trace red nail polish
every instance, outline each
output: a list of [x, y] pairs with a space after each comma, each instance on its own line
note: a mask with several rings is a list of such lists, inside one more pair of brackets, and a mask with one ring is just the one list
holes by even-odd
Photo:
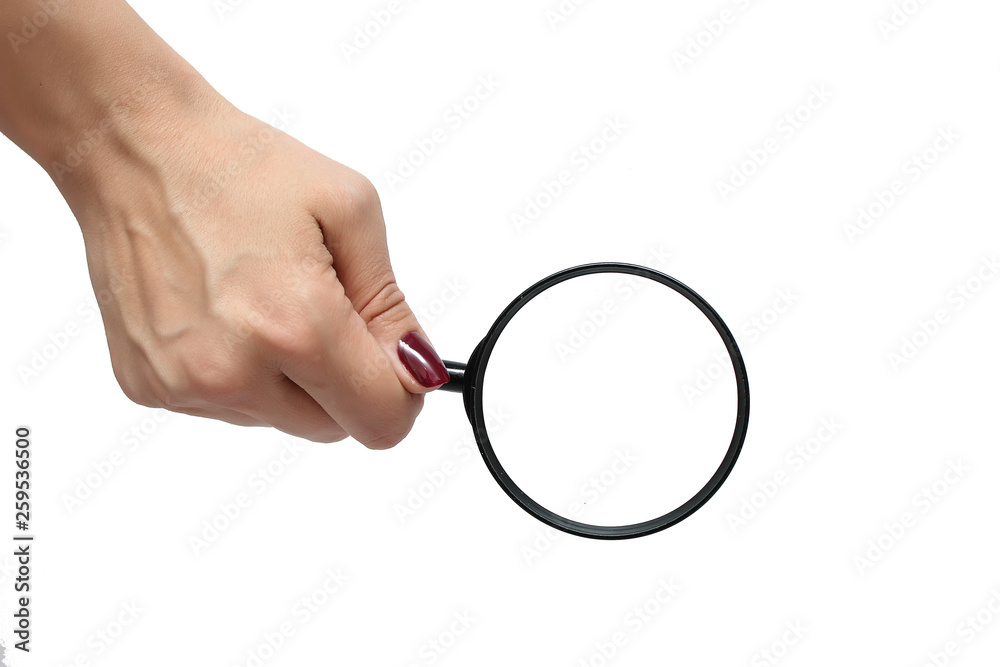
[[418, 332], [409, 332], [400, 339], [397, 349], [400, 360], [419, 384], [427, 388], [436, 387], [448, 381], [449, 375], [444, 363], [431, 345]]

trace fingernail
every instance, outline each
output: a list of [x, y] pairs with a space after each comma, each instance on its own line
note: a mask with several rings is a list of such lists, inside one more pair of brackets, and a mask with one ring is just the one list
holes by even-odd
[[448, 381], [449, 375], [444, 363], [429, 342], [416, 332], [409, 332], [400, 339], [397, 349], [400, 360], [419, 384], [427, 388], [436, 387]]

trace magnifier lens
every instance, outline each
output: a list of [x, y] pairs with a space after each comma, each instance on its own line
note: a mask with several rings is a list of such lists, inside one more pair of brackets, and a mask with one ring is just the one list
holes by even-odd
[[536, 503], [566, 519], [599, 526], [623, 526], [652, 520], [671, 512], [699, 493], [721, 466], [732, 441], [737, 411], [737, 380], [724, 342], [712, 323], [689, 299], [665, 285], [644, 277], [619, 273], [598, 273], [576, 277], [554, 285], [525, 304], [504, 327], [489, 356], [482, 383], [483, 405], [500, 407], [506, 418], [486, 421], [487, 434], [497, 458], [509, 478]]

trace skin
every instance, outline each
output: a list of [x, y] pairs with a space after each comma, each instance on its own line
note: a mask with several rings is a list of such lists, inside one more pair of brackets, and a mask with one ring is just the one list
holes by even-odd
[[[115, 0], [52, 3], [57, 9], [33, 35], [23, 23], [42, 9], [36, 1], [2, 0], [0, 22], [0, 130], [49, 172], [81, 226], [89, 269], [104, 321], [114, 373], [126, 395], [139, 404], [246, 425], [268, 425], [309, 440], [331, 442], [351, 436], [370, 448], [391, 448], [410, 431], [428, 389], [417, 383], [396, 355], [398, 340], [409, 331], [423, 332], [393, 278], [379, 197], [368, 179], [235, 108], [151, 30], [126, 3]], [[9, 33], [31, 39], [10, 41]]]

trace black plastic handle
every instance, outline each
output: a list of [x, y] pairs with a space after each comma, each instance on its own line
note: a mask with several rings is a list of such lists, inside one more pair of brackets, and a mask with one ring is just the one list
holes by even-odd
[[440, 387], [439, 390], [457, 393], [463, 393], [465, 384], [465, 372], [468, 364], [459, 362], [444, 360], [444, 364], [449, 374], [449, 381]]

